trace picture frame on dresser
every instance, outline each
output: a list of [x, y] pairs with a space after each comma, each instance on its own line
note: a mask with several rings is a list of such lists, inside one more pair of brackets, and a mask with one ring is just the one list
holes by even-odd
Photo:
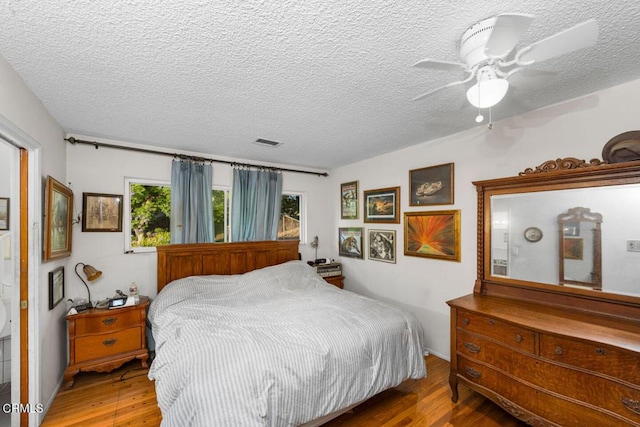
[[391, 187], [371, 190], [363, 191], [364, 209], [365, 213], [364, 218], [365, 223], [400, 223], [400, 187]]
[[61, 266], [49, 272], [49, 311], [56, 307], [64, 298], [65, 294], [65, 281], [64, 266]]
[[363, 251], [364, 229], [361, 227], [342, 227], [338, 229], [339, 239], [339, 256], [354, 258], [363, 259]]
[[396, 263], [396, 230], [386, 230], [368, 229], [368, 259], [376, 261], [391, 263]]
[[341, 219], [358, 219], [359, 208], [358, 195], [358, 180], [340, 184], [341, 215]]
[[73, 194], [71, 189], [49, 175], [46, 180], [45, 205], [44, 240], [44, 260], [49, 261], [55, 259], [63, 258], [71, 255], [72, 245]]
[[460, 241], [460, 210], [444, 210], [440, 211], [404, 212], [404, 255], [460, 262], [461, 258]]
[[409, 188], [410, 192], [409, 201], [409, 206], [424, 206], [454, 204], [454, 163], [447, 163], [438, 165], [415, 169], [409, 171]]
[[90, 193], [84, 192], [83, 197], [82, 226], [82, 232], [122, 232], [123, 205], [123, 195], [113, 194]]

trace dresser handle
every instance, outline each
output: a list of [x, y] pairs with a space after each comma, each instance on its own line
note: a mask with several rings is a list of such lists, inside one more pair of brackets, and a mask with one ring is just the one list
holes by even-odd
[[560, 346], [556, 346], [554, 351], [556, 355], [563, 355], [563, 348]]
[[605, 349], [601, 348], [596, 348], [595, 352], [599, 355], [606, 355], [607, 353], [607, 351]]
[[472, 343], [468, 342], [465, 342], [465, 348], [467, 348], [470, 352], [474, 353], [478, 353], [481, 351], [481, 347]]
[[523, 339], [523, 338], [520, 334], [516, 334], [514, 339], [516, 343], [521, 343]]
[[116, 318], [107, 318], [102, 320], [103, 324], [108, 325], [112, 325], [118, 319]]
[[462, 321], [463, 326], [464, 325], [468, 325], [470, 322], [468, 318], [464, 318]]
[[466, 371], [469, 376], [475, 379], [478, 379], [482, 377], [482, 373], [478, 371], [471, 367], [466, 367]]
[[493, 319], [489, 319], [488, 323], [491, 325], [495, 325], [496, 321]]
[[621, 400], [624, 406], [631, 411], [635, 413], [640, 415], [640, 401], [634, 400], [624, 397], [622, 397]]
[[105, 346], [109, 347], [113, 345], [117, 342], [117, 339], [109, 339], [102, 342]]

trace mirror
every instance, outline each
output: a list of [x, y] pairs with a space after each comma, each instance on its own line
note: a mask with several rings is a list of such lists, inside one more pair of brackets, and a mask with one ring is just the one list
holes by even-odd
[[602, 290], [601, 273], [601, 232], [602, 214], [591, 212], [589, 208], [575, 207], [558, 216], [559, 244], [559, 284], [583, 286], [597, 290]]
[[601, 298], [629, 300], [628, 296], [640, 298], [640, 222], [637, 218], [640, 211], [640, 161], [609, 165], [593, 160], [589, 163], [570, 158], [547, 162], [534, 170], [528, 170], [514, 177], [474, 182], [478, 191], [478, 273], [477, 290], [483, 292], [490, 285], [497, 289], [535, 288], [558, 293], [582, 294], [597, 291]]

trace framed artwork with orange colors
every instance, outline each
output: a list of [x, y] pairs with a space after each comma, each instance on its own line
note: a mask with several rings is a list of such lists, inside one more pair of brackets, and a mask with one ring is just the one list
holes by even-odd
[[404, 255], [460, 262], [460, 210], [446, 210], [443, 211], [404, 212]]

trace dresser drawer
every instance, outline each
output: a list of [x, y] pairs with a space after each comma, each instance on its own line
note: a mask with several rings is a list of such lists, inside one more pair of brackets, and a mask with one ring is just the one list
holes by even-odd
[[[505, 374], [485, 365], [469, 360], [464, 357], [458, 356], [458, 374], [469, 382], [480, 386], [482, 390], [490, 390], [498, 395], [491, 398], [497, 403], [513, 415], [532, 425], [546, 426], [550, 425], [573, 426], [612, 426], [625, 425], [625, 421], [621, 418], [610, 413], [601, 412], [597, 407], [593, 406], [582, 405], [573, 400], [565, 399], [561, 396], [549, 393], [544, 389], [533, 387], [509, 375]], [[525, 411], [539, 415], [527, 415]], [[547, 422], [552, 419], [554, 423]]]
[[605, 345], [545, 334], [540, 334], [540, 355], [545, 358], [598, 373], [618, 378], [636, 385], [640, 385], [640, 355]]
[[135, 325], [140, 323], [140, 310], [130, 310], [119, 312], [118, 309], [105, 311], [98, 316], [90, 316], [79, 318], [75, 320], [76, 336], [115, 331]]
[[76, 338], [76, 352], [75, 357], [76, 363], [108, 356], [135, 350], [140, 349], [142, 344], [142, 339], [141, 335], [142, 331], [140, 327], [135, 327], [112, 333], [92, 335]]
[[458, 328], [464, 330], [488, 337], [514, 348], [531, 353], [533, 353], [535, 348], [535, 336], [534, 332], [506, 322], [486, 316], [458, 309], [456, 323]]

